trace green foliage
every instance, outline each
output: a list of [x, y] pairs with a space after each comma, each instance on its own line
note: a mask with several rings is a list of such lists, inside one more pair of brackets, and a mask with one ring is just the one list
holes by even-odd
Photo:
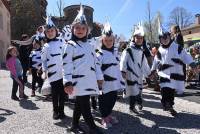
[[21, 35], [25, 33], [31, 36], [34, 34], [38, 26], [42, 25], [44, 24], [44, 20], [43, 17], [41, 13], [40, 2], [39, 0], [12, 0], [11, 3], [11, 25], [12, 33], [11, 31], [12, 39], [20, 39]]

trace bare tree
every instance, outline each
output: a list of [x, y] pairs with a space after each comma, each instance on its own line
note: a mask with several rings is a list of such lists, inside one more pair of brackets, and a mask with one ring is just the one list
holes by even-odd
[[63, 15], [63, 12], [64, 4], [63, 0], [57, 0], [57, 7], [59, 14], [60, 19]]
[[179, 25], [180, 28], [183, 28], [188, 26], [192, 24], [194, 18], [192, 17], [192, 13], [188, 12], [185, 8], [181, 7], [178, 7], [174, 8], [171, 12], [169, 17], [169, 21], [168, 23], [169, 27], [172, 25]]
[[149, 41], [150, 45], [152, 45], [153, 39], [153, 37], [152, 32], [153, 34], [152, 27], [152, 21], [151, 8], [150, 0], [149, 0], [147, 4], [147, 10], [148, 22], [147, 20], [148, 24], [148, 29], [150, 36]]
[[145, 37], [147, 41], [148, 42], [149, 42], [152, 47], [154, 45], [152, 44], [158, 43], [158, 18], [161, 22], [162, 24], [163, 18], [160, 12], [159, 11], [154, 15], [152, 15], [151, 8], [150, 0], [149, 2], [148, 0], [147, 7], [146, 20], [144, 21]]
[[151, 23], [149, 23], [149, 20], [147, 20], [144, 22], [145, 36], [147, 41], [152, 45], [156, 43], [158, 43], [158, 18], [162, 24], [163, 20], [163, 18], [161, 13], [158, 11], [151, 21]]

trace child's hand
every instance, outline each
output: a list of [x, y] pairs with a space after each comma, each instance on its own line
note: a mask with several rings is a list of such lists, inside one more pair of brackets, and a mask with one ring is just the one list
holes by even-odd
[[152, 81], [156, 76], [156, 71], [152, 71], [150, 75], [148, 76]]
[[126, 72], [122, 72], [122, 76], [124, 79], [128, 79], [127, 78]]
[[104, 80], [97, 80], [98, 85], [99, 89], [102, 89], [103, 81]]
[[151, 74], [147, 77], [152, 80], [155, 78], [155, 75], [153, 74]]
[[31, 75], [32, 73], [32, 71], [30, 67], [28, 74]]
[[194, 68], [192, 68], [192, 70], [194, 74], [198, 74], [199, 73], [199, 69], [196, 67]]
[[47, 79], [47, 72], [45, 72], [47, 71], [43, 72], [42, 77], [42, 79], [45, 79], [43, 80]]
[[69, 94], [70, 96], [72, 94], [74, 89], [73, 90], [73, 86], [65, 86], [64, 89], [65, 93]]
[[42, 75], [42, 71], [41, 70], [37, 70], [37, 75], [40, 76]]

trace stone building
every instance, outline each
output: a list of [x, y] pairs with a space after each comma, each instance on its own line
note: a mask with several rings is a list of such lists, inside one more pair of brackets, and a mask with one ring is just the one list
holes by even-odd
[[6, 0], [0, 0], [0, 68], [5, 65], [5, 59], [7, 48], [9, 47], [10, 43], [10, 37], [11, 33], [10, 26], [10, 15], [9, 2]]
[[20, 39], [21, 35], [25, 33], [31, 36], [34, 34], [38, 26], [43, 25], [45, 22], [46, 14], [47, 0], [11, 0], [11, 6], [10, 4], [11, 14], [11, 30], [12, 28], [11, 34], [11, 38], [14, 39]]
[[191, 25], [188, 27], [184, 28], [181, 30], [184, 40], [188, 45], [192, 45], [197, 42], [200, 42], [200, 14], [196, 14], [195, 17], [195, 23]]
[[[59, 29], [61, 29], [66, 25], [70, 25], [73, 21], [77, 15], [80, 8], [80, 5], [71, 5], [69, 6], [68, 6], [63, 9], [64, 15], [63, 17], [52, 17], [52, 19], [56, 26], [58, 26]], [[84, 13], [86, 17], [88, 25], [89, 25], [91, 32], [92, 36], [95, 37], [99, 36], [101, 33], [101, 29], [98, 24], [98, 23], [93, 22], [93, 15], [94, 9], [92, 7], [85, 5], [83, 5], [84, 9]]]

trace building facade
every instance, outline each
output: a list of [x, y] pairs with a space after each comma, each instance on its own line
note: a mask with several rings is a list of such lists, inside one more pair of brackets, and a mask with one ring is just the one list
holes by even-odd
[[[64, 15], [63, 17], [55, 17], [57, 16], [52, 17], [52, 19], [56, 26], [60, 29], [62, 29], [65, 25], [69, 25], [72, 24], [73, 21], [77, 15], [79, 10], [80, 10], [80, 5], [72, 5], [68, 6], [63, 9]], [[86, 17], [87, 22], [90, 28], [92, 36], [95, 37], [100, 36], [101, 32], [101, 29], [97, 23], [93, 22], [93, 15], [94, 9], [92, 7], [85, 5], [83, 5], [84, 9], [84, 13]]]
[[196, 14], [195, 17], [195, 23], [190, 26], [185, 28], [181, 30], [184, 40], [184, 41], [188, 43], [188, 45], [192, 45], [196, 42], [199, 41], [200, 43], [200, 14]]
[[5, 0], [0, 0], [0, 67], [6, 66], [5, 65], [5, 59], [7, 48], [9, 47], [11, 38], [10, 39], [11, 35], [10, 20], [10, 15], [9, 2]]

